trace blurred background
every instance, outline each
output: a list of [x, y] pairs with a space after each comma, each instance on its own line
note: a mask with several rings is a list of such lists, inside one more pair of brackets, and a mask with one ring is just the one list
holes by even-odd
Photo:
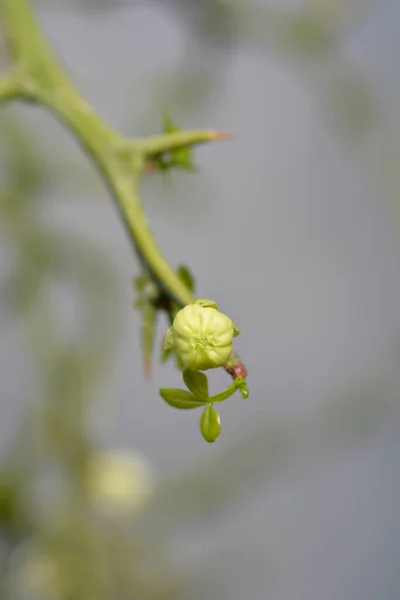
[[[135, 299], [133, 280], [141, 271], [107, 190], [73, 137], [41, 109], [16, 104], [0, 111], [0, 544], [2, 598], [94, 600], [124, 599], [335, 600], [398, 600], [400, 593], [399, 449], [400, 392], [400, 129], [400, 4], [393, 0], [39, 0], [32, 3], [51, 43], [79, 88], [103, 118], [127, 136], [158, 133], [164, 111], [184, 128], [211, 128], [235, 133], [233, 140], [196, 149], [197, 172], [150, 173], [143, 178], [142, 197], [151, 227], [171, 265], [187, 264], [195, 275], [197, 294], [215, 299], [243, 332], [234, 345], [249, 369], [250, 399], [235, 397], [221, 407], [222, 434], [215, 445], [207, 445], [200, 436], [197, 411], [174, 411], [160, 399], [158, 388], [180, 386], [180, 376], [172, 363], [160, 364], [158, 352], [167, 323], [160, 320], [151, 382], [145, 382], [140, 342], [141, 314], [131, 306]], [[226, 388], [226, 374], [218, 372], [209, 377], [215, 391]], [[1, 47], [2, 67], [8, 64], [4, 42]]]

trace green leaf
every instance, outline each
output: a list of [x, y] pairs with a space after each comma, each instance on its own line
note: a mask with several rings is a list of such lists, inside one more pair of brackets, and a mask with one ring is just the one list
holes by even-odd
[[166, 349], [163, 344], [162, 350], [161, 353], [161, 359], [160, 357], [161, 362], [166, 362], [170, 356], [173, 351], [173, 349], [172, 348], [168, 348]]
[[175, 360], [176, 366], [179, 371], [181, 371], [185, 368], [181, 360], [176, 353], [175, 353], [173, 348], [169, 348], [165, 349], [164, 344], [163, 342], [163, 344], [160, 361], [164, 363], [165, 362], [170, 358], [172, 358]]
[[195, 288], [195, 281], [193, 276], [189, 269], [186, 266], [182, 265], [178, 268], [177, 274], [180, 279], [186, 286], [191, 292], [193, 292]]
[[177, 365], [178, 370], [183, 371], [184, 367], [184, 365], [182, 361], [179, 356], [175, 353], [176, 363], [176, 367]]
[[[160, 170], [166, 171], [176, 167], [190, 171], [196, 171], [196, 167], [194, 163], [192, 149], [189, 147], [182, 147], [163, 154], [155, 159], [155, 162]], [[176, 123], [174, 123], [168, 114], [164, 113], [163, 118], [163, 129], [164, 133], [176, 133], [182, 130]]]
[[135, 288], [138, 293], [142, 293], [144, 290], [148, 279], [146, 276], [142, 275], [137, 277], [134, 280], [134, 284]]
[[208, 389], [208, 382], [207, 377], [205, 374], [198, 371], [193, 371], [186, 368], [183, 372], [183, 380], [188, 389], [192, 392], [193, 395], [203, 401], [207, 401], [209, 396]]
[[172, 349], [174, 345], [173, 336], [173, 331], [171, 326], [167, 331], [165, 336], [164, 343], [164, 349], [167, 350]]
[[174, 150], [170, 153], [171, 157], [170, 163], [172, 167], [176, 167], [190, 171], [196, 171], [196, 166], [193, 161], [192, 150], [189, 148], [183, 148]]
[[175, 408], [183, 410], [190, 409], [198, 408], [204, 406], [205, 402], [201, 401], [194, 396], [189, 392], [185, 390], [179, 389], [167, 389], [163, 388], [165, 389], [160, 389], [159, 393], [166, 403]]
[[179, 131], [180, 131], [180, 127], [172, 121], [171, 117], [166, 113], [164, 111], [163, 118], [163, 129], [164, 133], [173, 133]]
[[204, 410], [201, 417], [200, 422], [200, 427], [203, 437], [207, 442], [212, 443], [217, 439], [220, 434], [221, 430], [220, 423], [220, 418], [218, 412], [209, 404]]

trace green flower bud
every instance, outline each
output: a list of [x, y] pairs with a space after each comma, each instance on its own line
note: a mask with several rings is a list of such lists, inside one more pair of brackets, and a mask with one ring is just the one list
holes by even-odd
[[240, 332], [231, 319], [217, 310], [217, 304], [211, 300], [201, 299], [186, 306], [177, 313], [172, 325], [167, 332], [165, 339], [165, 349], [173, 348], [185, 367], [195, 371], [220, 367], [226, 364], [232, 352], [232, 341]]

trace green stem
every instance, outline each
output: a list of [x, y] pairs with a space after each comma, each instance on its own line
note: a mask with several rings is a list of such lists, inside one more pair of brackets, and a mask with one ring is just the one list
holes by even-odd
[[215, 395], [209, 398], [209, 402], [212, 403], [218, 403], [222, 402], [230, 397], [237, 391], [238, 387], [238, 386], [235, 380], [227, 389], [222, 392]]
[[21, 87], [20, 82], [19, 75], [16, 71], [12, 70], [0, 79], [0, 103], [6, 103], [10, 101], [18, 98], [21, 94]]
[[163, 256], [146, 221], [138, 193], [138, 184], [139, 176], [145, 160], [145, 154], [138, 143], [137, 150], [134, 141], [130, 143], [134, 164], [119, 155], [119, 150], [127, 140], [106, 125], [97, 115], [70, 82], [55, 59], [50, 48], [40, 32], [38, 25], [26, 0], [0, 0], [0, 18], [16, 63], [24, 73], [25, 93], [11, 88], [8, 81], [4, 81], [4, 97], [29, 97], [51, 110], [55, 116], [66, 124], [98, 167], [117, 204], [121, 216], [139, 254], [162, 287], [179, 305], [183, 306], [193, 301], [193, 296], [179, 278]]
[[62, 70], [58, 68], [56, 60], [39, 27], [27, 0], [0, 0], [0, 18], [8, 44], [15, 62], [22, 67], [22, 71], [42, 84], [46, 79], [46, 73], [50, 75], [49, 79], [52, 85], [65, 78]]
[[27, 0], [0, 0], [0, 19], [15, 62], [14, 70], [0, 81], [0, 100], [20, 99], [34, 101], [46, 107], [67, 126], [98, 168], [116, 202], [119, 212], [136, 250], [146, 270], [150, 272], [162, 290], [180, 307], [192, 302], [195, 298], [163, 256], [149, 227], [139, 197], [139, 179], [149, 155], [156, 154], [193, 144], [227, 138], [227, 134], [215, 132], [173, 132], [143, 140], [128, 140], [108, 126], [93, 110], [71, 83], [43, 35]]

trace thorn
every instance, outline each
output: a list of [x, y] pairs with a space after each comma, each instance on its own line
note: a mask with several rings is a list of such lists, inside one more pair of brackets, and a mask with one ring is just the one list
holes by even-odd
[[214, 132], [214, 139], [217, 140], [222, 140], [229, 139], [233, 137], [233, 134], [229, 132]]
[[144, 363], [144, 368], [145, 378], [148, 383], [151, 379], [151, 366], [152, 368], [151, 361], [151, 357], [146, 357]]

